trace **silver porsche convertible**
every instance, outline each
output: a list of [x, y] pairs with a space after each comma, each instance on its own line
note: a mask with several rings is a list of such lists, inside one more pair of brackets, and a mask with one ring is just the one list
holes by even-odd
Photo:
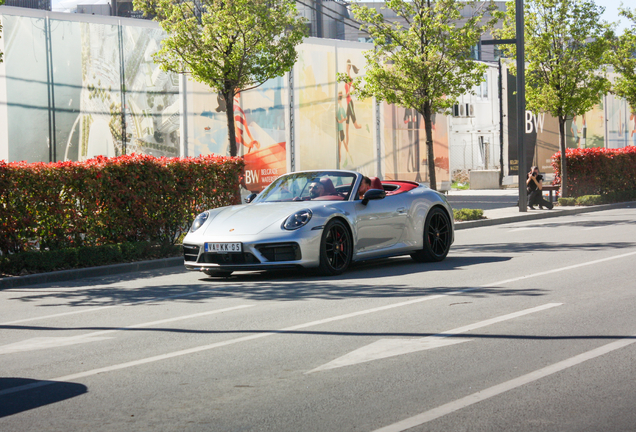
[[188, 270], [202, 271], [211, 276], [227, 277], [234, 271], [292, 268], [314, 268], [324, 275], [338, 275], [345, 271], [352, 262], [408, 254], [417, 262], [440, 261], [445, 258], [454, 239], [453, 211], [443, 195], [418, 183], [407, 181], [382, 181], [377, 178], [366, 179], [358, 172], [337, 170], [295, 172], [281, 176], [258, 195], [252, 194], [245, 200], [247, 204], [212, 209], [198, 215], [183, 242], [185, 265]]

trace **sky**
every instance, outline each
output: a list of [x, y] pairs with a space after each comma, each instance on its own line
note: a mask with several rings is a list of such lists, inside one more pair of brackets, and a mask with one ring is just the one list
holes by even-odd
[[603, 16], [606, 21], [613, 22], [619, 21], [618, 29], [621, 31], [631, 24], [624, 18], [619, 16], [618, 13], [619, 8], [623, 3], [623, 7], [633, 8], [633, 0], [602, 0], [604, 1], [594, 0], [597, 5], [605, 7], [605, 11]]

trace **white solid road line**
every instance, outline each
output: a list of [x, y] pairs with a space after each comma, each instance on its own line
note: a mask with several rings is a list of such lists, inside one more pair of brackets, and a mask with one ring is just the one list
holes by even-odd
[[55, 381], [68, 381], [99, 374], [163, 360], [244, 342], [262, 338], [286, 332], [341, 320], [419, 303], [427, 301], [473, 291], [480, 288], [501, 285], [519, 280], [540, 276], [579, 267], [635, 255], [636, 251], [629, 253], [561, 268], [497, 282], [474, 287], [416, 299], [333, 317], [285, 328], [279, 330], [242, 337], [212, 344], [195, 347], [188, 349], [119, 364], [55, 378], [48, 381], [41, 381], [26, 385], [11, 388], [0, 391], [0, 396], [52, 384]]
[[171, 296], [163, 297], [124, 303], [115, 305], [104, 306], [74, 311], [42, 316], [23, 319], [8, 322], [0, 323], [0, 326], [10, 325], [33, 321], [44, 319], [61, 317], [64, 316], [79, 314], [93, 312], [118, 307], [128, 306], [154, 302], [158, 301], [190, 296], [208, 291], [203, 289], [202, 291], [198, 291], [179, 294]]
[[596, 264], [626, 257], [636, 255], [636, 251], [627, 253], [610, 257], [600, 259], [581, 263], [556, 269], [546, 271], [509, 279], [501, 281], [483, 285], [480, 287], [490, 287], [518, 281], [520, 280], [537, 277], [569, 270]]
[[577, 365], [603, 355], [630, 345], [636, 342], [636, 334], [630, 337], [621, 339], [554, 364], [475, 393], [393, 424], [376, 430], [373, 432], [400, 432], [426, 423], [452, 413], [461, 409], [499, 395], [510, 390], [514, 389]]
[[68, 337], [46, 337], [30, 339], [8, 345], [0, 346], [0, 355], [5, 354], [51, 348], [111, 339], [108, 337], [101, 336], [131, 329], [148, 327], [173, 322], [205, 316], [242, 309], [254, 306], [255, 305], [240, 305], [231, 307], [181, 316], [144, 323], [137, 324], [119, 328], [99, 331]]
[[415, 352], [447, 346], [473, 340], [465, 338], [449, 338], [449, 337], [509, 320], [562, 305], [562, 303], [551, 303], [512, 313], [453, 329], [434, 335], [422, 338], [400, 339], [382, 339], [347, 354], [308, 372], [306, 374], [332, 369]]

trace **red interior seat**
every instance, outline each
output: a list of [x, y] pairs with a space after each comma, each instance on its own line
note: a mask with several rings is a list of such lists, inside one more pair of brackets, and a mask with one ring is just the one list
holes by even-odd
[[383, 184], [395, 186], [398, 188], [391, 191], [387, 191], [387, 195], [395, 195], [407, 192], [418, 187], [419, 185], [418, 183], [410, 181], [402, 181], [396, 180], [398, 181], [384, 181]]
[[384, 188], [383, 189], [382, 183], [380, 179], [376, 177], [372, 177], [370, 178], [371, 182], [370, 189], [376, 189], [383, 190]]
[[324, 186], [324, 195], [337, 195], [336, 189], [335, 188], [331, 180], [328, 177], [324, 177], [320, 179], [320, 183]]

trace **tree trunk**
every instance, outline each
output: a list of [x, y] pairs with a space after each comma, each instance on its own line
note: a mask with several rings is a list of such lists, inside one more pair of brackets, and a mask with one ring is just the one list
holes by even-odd
[[[223, 94], [226, 104], [226, 115], [228, 131], [228, 137], [230, 153], [230, 156], [235, 157], [238, 155], [238, 149], [236, 141], [235, 121], [233, 105], [234, 106], [233, 90], [225, 89]], [[233, 204], [236, 205], [241, 204], [241, 183], [245, 188], [245, 168], [237, 180], [237, 187], [234, 192], [234, 200]]]
[[234, 157], [238, 155], [238, 150], [236, 140], [235, 122], [234, 115], [234, 108], [233, 110], [234, 101], [233, 97], [234, 95], [232, 90], [224, 90], [222, 94], [225, 100], [226, 104], [226, 114], [228, 133], [228, 137], [230, 153], [230, 156]]
[[[435, 168], [433, 141], [432, 120], [432, 115], [431, 108], [429, 104], [424, 104], [424, 111], [422, 114], [424, 119], [426, 136], [427, 157], [429, 176], [429, 180], [430, 188], [437, 191], [437, 186]], [[420, 164], [421, 163], [418, 159], [417, 163]]]
[[567, 175], [566, 152], [566, 143], [565, 128], [566, 118], [562, 116], [559, 116], [560, 145], [561, 159], [561, 171], [560, 175], [561, 179], [561, 197], [568, 197], [567, 188]]

